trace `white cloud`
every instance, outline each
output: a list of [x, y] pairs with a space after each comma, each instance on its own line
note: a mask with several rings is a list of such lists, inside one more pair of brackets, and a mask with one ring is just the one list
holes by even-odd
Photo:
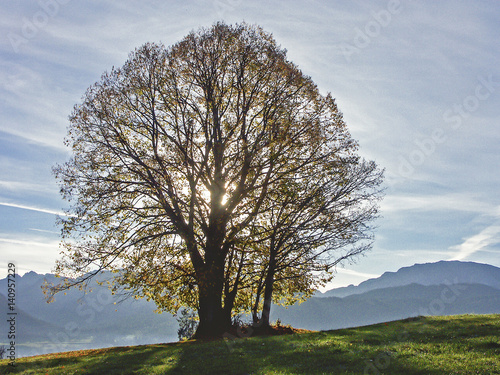
[[51, 239], [46, 239], [42, 237], [34, 237], [28, 240], [22, 240], [17, 238], [1, 237], [0, 240], [3, 261], [0, 265], [0, 275], [7, 275], [6, 267], [8, 262], [13, 262], [16, 266], [16, 271], [19, 275], [29, 271], [34, 271], [38, 273], [48, 273], [54, 268], [55, 262], [58, 257], [60, 252], [59, 247], [59, 242]]
[[334, 276], [334, 279], [324, 287], [319, 288], [322, 293], [333, 288], [344, 287], [352, 284], [357, 285], [362, 282], [368, 279], [380, 277], [381, 273], [380, 274], [365, 272], [356, 271], [352, 269], [337, 267], [337, 272]]
[[337, 268], [337, 273], [342, 274], [358, 277], [366, 279], [367, 278], [375, 278], [380, 276], [379, 274], [367, 273], [355, 271], [350, 269], [342, 268]]
[[56, 231], [45, 230], [33, 228], [28, 228], [28, 230], [42, 233], [59, 234], [61, 233]]
[[391, 195], [386, 197], [381, 203], [381, 209], [383, 213], [390, 213], [400, 211], [406, 211], [410, 210], [419, 211], [433, 211], [444, 210], [470, 212], [495, 216], [500, 212], [500, 207], [492, 207], [490, 203], [484, 202], [476, 199], [474, 195], [466, 193], [452, 193], [454, 194], [436, 195]]
[[475, 253], [481, 251], [486, 248], [490, 246], [495, 244], [500, 243], [500, 222], [499, 222], [482, 230], [481, 232], [466, 239], [462, 244], [450, 247], [455, 253], [451, 260], [463, 260], [469, 257]]
[[[42, 192], [47, 193], [54, 193], [54, 185], [45, 185], [30, 183], [15, 181], [10, 181], [0, 180], [0, 189], [18, 192], [20, 191], [34, 193], [38, 193]], [[7, 203], [3, 205], [8, 205]]]
[[63, 141], [63, 131], [68, 123], [66, 119], [71, 109], [72, 104], [68, 101], [68, 93], [53, 81], [46, 73], [12, 62], [5, 62], [0, 59], [0, 95], [5, 111], [12, 113], [7, 120], [0, 122], [0, 131], [23, 138], [32, 143], [45, 145], [62, 151], [66, 151]]
[[29, 246], [40, 247], [53, 248], [55, 244], [51, 243], [40, 242], [34, 241], [20, 240], [9, 238], [0, 238], [0, 242], [18, 245]]

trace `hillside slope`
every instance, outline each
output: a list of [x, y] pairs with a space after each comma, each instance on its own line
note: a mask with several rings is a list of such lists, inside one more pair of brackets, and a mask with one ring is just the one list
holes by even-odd
[[7, 360], [0, 361], [0, 373], [5, 374], [105, 374], [109, 375], [140, 374], [283, 374], [414, 374], [494, 374], [500, 371], [500, 315], [468, 316], [419, 318], [351, 329], [268, 337], [254, 337], [225, 341], [191, 342], [133, 347], [123, 347], [98, 350], [63, 353], [19, 359], [15, 367], [9, 367]]

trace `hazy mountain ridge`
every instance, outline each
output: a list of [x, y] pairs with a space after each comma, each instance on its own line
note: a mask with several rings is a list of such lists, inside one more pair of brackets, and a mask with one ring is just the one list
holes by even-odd
[[[271, 320], [280, 319], [283, 324], [316, 330], [324, 330], [357, 326], [399, 319], [419, 315], [445, 315], [475, 313], [500, 313], [500, 268], [471, 262], [439, 262], [405, 267], [396, 272], [386, 273], [378, 278], [365, 281], [358, 286], [334, 289], [323, 294], [321, 299], [314, 297], [304, 303], [287, 308], [274, 305], [271, 312]], [[90, 286], [94, 290], [87, 294], [75, 289], [57, 295], [53, 303], [47, 304], [41, 289], [44, 280], [57, 283], [61, 280], [51, 274], [39, 275], [33, 271], [16, 278], [16, 301], [18, 341], [18, 356], [96, 347], [176, 341], [178, 324], [171, 314], [155, 314], [156, 305], [152, 302], [131, 299], [120, 302], [120, 296], [112, 295], [107, 286], [100, 286], [93, 280]], [[7, 289], [6, 278], [0, 281], [0, 312], [6, 316], [7, 302], [4, 296]], [[0, 337], [0, 345], [5, 344], [6, 338]], [[24, 346], [38, 342], [36, 346]], [[104, 274], [100, 279], [111, 276]]]
[[412, 266], [402, 268], [395, 272], [387, 272], [377, 278], [367, 280], [361, 283], [357, 286], [351, 285], [347, 287], [336, 288], [322, 293], [316, 293], [315, 297], [323, 298], [328, 297], [344, 297], [356, 294], [361, 294], [372, 290], [402, 286], [413, 284], [418, 284], [426, 286], [432, 285], [461, 284], [480, 284], [500, 289], [500, 268], [490, 265], [472, 262], [450, 261], [442, 261], [433, 263], [416, 264]]
[[[121, 296], [113, 295], [107, 287], [98, 285], [94, 279], [90, 284], [91, 292], [85, 293], [75, 288], [55, 296], [54, 302], [47, 303], [41, 288], [45, 280], [56, 284], [61, 281], [51, 274], [42, 275], [30, 271], [23, 276], [16, 276], [16, 310], [18, 314], [17, 331], [18, 354], [22, 356], [83, 348], [90, 348], [117, 345], [131, 345], [173, 341], [177, 339], [177, 322], [171, 314], [158, 314], [154, 312], [156, 305], [145, 300], [128, 299], [123, 301]], [[3, 302], [7, 281], [3, 278], [0, 282], [0, 303], [7, 309], [7, 302]], [[45, 342], [37, 348], [23, 346], [34, 342]], [[0, 344], [6, 339], [0, 336]], [[102, 275], [101, 280], [110, 275]]]
[[313, 298], [299, 305], [287, 309], [280, 306], [273, 306], [271, 313], [272, 320], [279, 318], [283, 323], [302, 328], [317, 330], [323, 330], [352, 327], [402, 319], [414, 316], [425, 315], [451, 315], [472, 313], [477, 314], [500, 313], [500, 290], [485, 285], [473, 284], [429, 285], [411, 284], [403, 286], [373, 290], [362, 294], [356, 294], [342, 298], [337, 297], [319, 298]]
[[[36, 318], [27, 313], [21, 309], [17, 308], [13, 311], [9, 311], [7, 298], [2, 294], [0, 292], [0, 313], [2, 317], [5, 317], [5, 321], [12, 316], [6, 315], [10, 312], [15, 312], [16, 314], [14, 317], [16, 321], [15, 328], [15, 334], [17, 341], [42, 341], [46, 339], [44, 332], [47, 332], [57, 330], [57, 326]], [[6, 341], [8, 340], [7, 335], [8, 329], [6, 330], [2, 329], [3, 336], [1, 337], [0, 342]], [[4, 323], [2, 322], [2, 328]], [[6, 328], [10, 328], [7, 325]]]

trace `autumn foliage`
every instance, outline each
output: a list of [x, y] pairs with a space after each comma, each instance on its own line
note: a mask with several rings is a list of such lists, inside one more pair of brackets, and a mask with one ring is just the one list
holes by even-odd
[[271, 302], [288, 303], [309, 297], [315, 289], [329, 281], [338, 263], [352, 259], [370, 248], [372, 235], [371, 221], [377, 216], [382, 172], [375, 163], [359, 158], [357, 141], [353, 140], [331, 95], [322, 95], [312, 80], [287, 59], [286, 52], [260, 27], [243, 24], [231, 26], [219, 22], [212, 27], [193, 32], [171, 48], [149, 42], [133, 52], [123, 67], [113, 69], [90, 87], [72, 113], [66, 144], [74, 151], [71, 160], [54, 168], [63, 196], [72, 204], [67, 216], [62, 218], [64, 253], [57, 266], [58, 273], [86, 277], [104, 269], [116, 271], [115, 288], [155, 301], [159, 309], [174, 312], [183, 306], [195, 309], [199, 316], [198, 336], [217, 336], [228, 330], [233, 314], [252, 311], [255, 322], [267, 324]]

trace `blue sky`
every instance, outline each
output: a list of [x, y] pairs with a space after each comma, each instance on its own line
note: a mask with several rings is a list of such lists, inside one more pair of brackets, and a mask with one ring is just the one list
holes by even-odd
[[498, 193], [500, 154], [500, 2], [492, 1], [271, 1], [216, 0], [212, 1], [135, 1], [17, 0], [1, 2], [0, 30], [0, 277], [6, 276], [7, 261], [14, 261], [21, 274], [30, 270], [41, 273], [50, 272], [59, 253], [59, 230], [55, 225], [55, 216], [65, 206], [51, 172], [52, 166], [69, 158], [70, 154], [63, 144], [69, 115], [74, 104], [79, 103], [87, 87], [99, 79], [104, 71], [123, 64], [132, 50], [150, 40], [172, 45], [192, 30], [219, 21], [256, 23], [273, 34], [278, 43], [288, 50], [288, 57], [316, 82], [323, 93], [332, 92], [355, 139], [359, 140], [363, 157], [376, 160], [386, 171], [386, 191], [373, 250], [354, 264], [340, 270], [332, 287], [355, 283], [412, 264], [456, 259], [500, 265], [500, 197]]

